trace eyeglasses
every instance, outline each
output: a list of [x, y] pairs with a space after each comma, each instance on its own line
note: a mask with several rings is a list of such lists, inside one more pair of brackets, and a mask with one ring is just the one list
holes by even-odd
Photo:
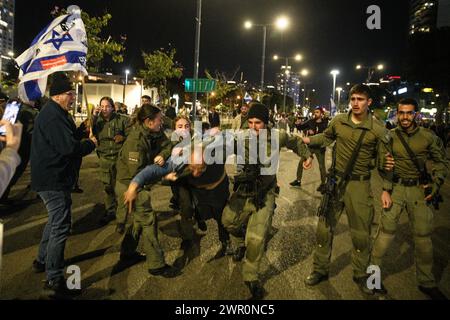
[[398, 115], [403, 116], [413, 116], [417, 113], [414, 111], [398, 111]]

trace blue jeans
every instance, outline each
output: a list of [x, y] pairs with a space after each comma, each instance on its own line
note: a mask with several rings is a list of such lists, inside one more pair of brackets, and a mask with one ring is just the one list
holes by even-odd
[[49, 216], [48, 221], [44, 229], [38, 253], [37, 261], [46, 265], [47, 281], [58, 281], [64, 278], [64, 253], [66, 241], [70, 232], [71, 224], [71, 209], [72, 201], [70, 191], [42, 191], [38, 193], [45, 205]]

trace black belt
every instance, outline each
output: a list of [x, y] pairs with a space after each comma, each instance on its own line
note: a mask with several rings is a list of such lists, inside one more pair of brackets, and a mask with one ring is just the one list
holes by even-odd
[[420, 184], [419, 179], [406, 179], [398, 177], [394, 177], [393, 180], [393, 182], [404, 186], [416, 186]]
[[[352, 174], [349, 176], [349, 180], [352, 181], [365, 181], [370, 180], [371, 175], [362, 175]], [[340, 177], [343, 177], [343, 173], [339, 172], [336, 172], [336, 175]]]

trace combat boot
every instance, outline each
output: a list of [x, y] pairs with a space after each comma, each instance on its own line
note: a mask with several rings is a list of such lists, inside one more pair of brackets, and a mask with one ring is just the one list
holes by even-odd
[[123, 223], [118, 223], [117, 222], [115, 231], [120, 234], [123, 235], [125, 232], [125, 224]]
[[242, 247], [238, 247], [235, 251], [233, 255], [233, 261], [237, 262], [241, 261], [244, 257], [245, 255], [246, 249], [243, 245]]
[[252, 296], [251, 295], [251, 300], [259, 300], [263, 299], [264, 295], [265, 295], [265, 291], [263, 287], [259, 281], [257, 280], [253, 281], [246, 281], [245, 283], [249, 289]]
[[367, 281], [368, 277], [366, 276], [361, 277], [357, 277], [353, 276], [353, 280], [358, 286], [358, 287], [362, 293], [369, 295], [373, 295], [375, 292], [373, 289], [369, 289], [367, 285]]
[[376, 289], [373, 289], [375, 294], [386, 295], [388, 292], [383, 283], [382, 281], [380, 284], [380, 289], [374, 288]]
[[178, 276], [181, 274], [180, 270], [169, 265], [166, 264], [162, 267], [154, 269], [150, 269], [148, 270], [151, 275], [157, 276], [161, 276], [167, 278], [173, 278]]
[[314, 271], [305, 279], [304, 283], [309, 286], [314, 286], [324, 281], [328, 280], [328, 274], [322, 274], [316, 271]]
[[424, 287], [419, 285], [418, 288], [421, 292], [428, 296], [431, 300], [448, 300], [446, 296], [436, 287]]

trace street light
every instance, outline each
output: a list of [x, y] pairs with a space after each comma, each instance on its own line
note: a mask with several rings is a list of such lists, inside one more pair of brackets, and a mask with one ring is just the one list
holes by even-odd
[[264, 89], [264, 83], [265, 61], [266, 40], [267, 36], [267, 28], [273, 26], [280, 30], [284, 30], [288, 27], [289, 21], [286, 17], [283, 16], [276, 19], [275, 23], [269, 24], [254, 24], [253, 22], [249, 21], [245, 21], [244, 25], [245, 29], [250, 29], [254, 26], [263, 28], [263, 38], [262, 50], [261, 73], [261, 93]]
[[283, 88], [283, 112], [286, 112], [286, 89], [289, 73], [289, 59], [294, 59], [297, 61], [301, 61], [303, 58], [304, 57], [300, 54], [296, 54], [295, 56], [287, 57], [283, 57], [276, 55], [273, 56], [273, 60], [285, 59], [285, 80]]
[[123, 89], [123, 101], [122, 101], [125, 105], [125, 96], [126, 86], [128, 82], [128, 76], [130, 72], [129, 68], [128, 70], [127, 68], [125, 71], [125, 81]]
[[380, 64], [372, 66], [366, 66], [359, 64], [357, 65], [356, 66], [356, 70], [367, 69], [368, 72], [366, 82], [369, 83], [375, 71], [376, 70], [380, 71], [384, 69], [384, 65], [382, 64]]
[[341, 87], [337, 87], [336, 90], [338, 93], [338, 100], [337, 105], [339, 108], [340, 103], [341, 91], [343, 91], [343, 88]]
[[289, 22], [288, 18], [284, 16], [279, 16], [281, 17], [278, 17], [275, 23], [276, 27], [280, 30], [284, 30], [288, 27], [289, 23]]
[[[333, 77], [333, 84], [332, 99], [333, 103], [335, 102], [336, 80], [337, 75], [339, 75], [340, 71], [335, 69], [330, 72], [330, 73]], [[333, 110], [330, 109], [332, 117], [334, 115]]]
[[[306, 88], [306, 81], [303, 81], [304, 87], [302, 90], [303, 94], [303, 106], [305, 106], [305, 101], [307, 101], [306, 97], [307, 93]], [[304, 77], [308, 76], [309, 72], [309, 70], [307, 69], [303, 69], [300, 71], [300, 75], [303, 77]]]

